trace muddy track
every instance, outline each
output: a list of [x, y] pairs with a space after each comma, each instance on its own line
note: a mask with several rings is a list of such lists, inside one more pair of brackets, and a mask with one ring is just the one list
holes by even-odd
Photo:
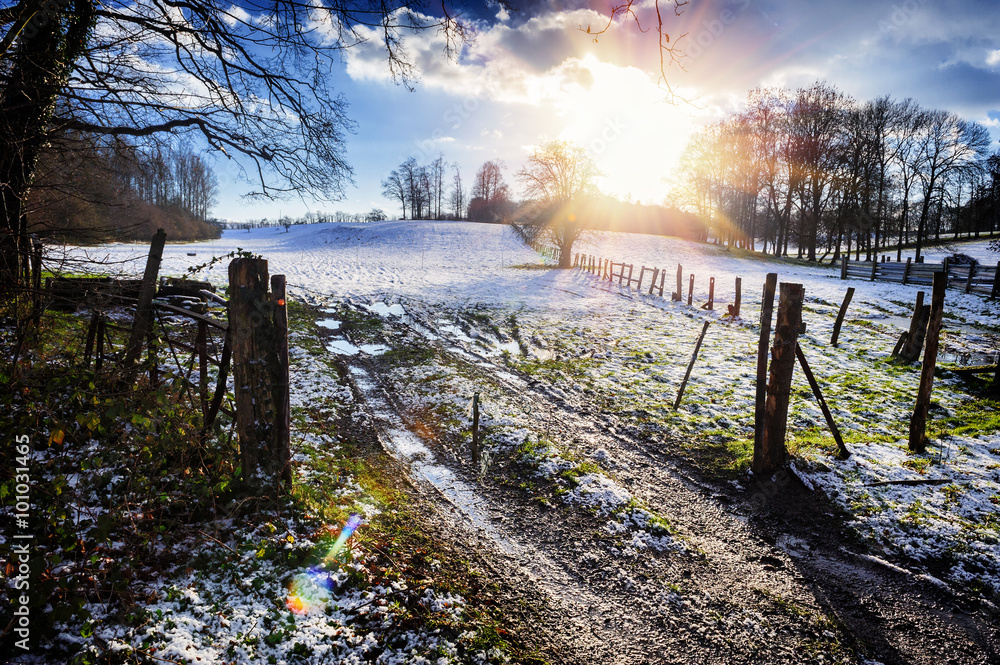
[[[451, 507], [430, 510], [429, 519], [505, 590], [510, 615], [543, 657], [554, 663], [804, 663], [808, 662], [971, 663], [1000, 662], [996, 618], [990, 605], [966, 598], [902, 568], [866, 555], [828, 505], [789, 474], [770, 484], [718, 485], [699, 479], [671, 450], [669, 438], [654, 440], [612, 414], [591, 412], [585, 394], [533, 381], [454, 341], [438, 339], [433, 345], [541, 416], [539, 426], [587, 454], [603, 448], [611, 458], [605, 463], [618, 483], [671, 522], [683, 547], [667, 551], [622, 552], [601, 528], [603, 521], [575, 507], [543, 505], [521, 490], [485, 477], [474, 478], [469, 468], [441, 449], [429, 448], [410, 469], [445, 468], [454, 480], [417, 483], [432, 503]], [[350, 359], [352, 384], [363, 412], [363, 426], [374, 428], [386, 449], [400, 458], [396, 437], [406, 414], [373, 358], [361, 355]], [[410, 309], [419, 325], [393, 324], [393, 333], [427, 345], [420, 331], [434, 328], [431, 320]], [[464, 495], [475, 494], [471, 509]]]

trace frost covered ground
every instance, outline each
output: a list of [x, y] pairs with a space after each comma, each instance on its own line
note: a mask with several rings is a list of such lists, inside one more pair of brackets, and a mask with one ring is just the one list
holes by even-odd
[[[525, 371], [559, 391], [584, 395], [595, 414], [608, 413], [627, 420], [653, 442], [666, 434], [685, 434], [684, 452], [712, 471], [739, 478], [752, 439], [754, 379], [760, 292], [766, 273], [777, 272], [779, 281], [805, 285], [807, 332], [800, 341], [853, 455], [847, 462], [836, 461], [823, 418], [800, 372], [796, 371], [788, 441], [798, 476], [848, 511], [852, 525], [877, 550], [906, 559], [954, 584], [993, 596], [1000, 591], [997, 503], [1000, 499], [1000, 439], [995, 402], [979, 399], [976, 387], [945, 371], [936, 378], [930, 432], [933, 443], [925, 456], [906, 451], [906, 434], [920, 367], [897, 365], [888, 358], [921, 287], [840, 279], [838, 269], [765, 260], [719, 247], [651, 236], [598, 234], [574, 250], [641, 266], [666, 268], [668, 295], [678, 266], [696, 275], [694, 307], [622, 288], [583, 272], [537, 269], [540, 260], [504, 227], [453, 222], [396, 222], [358, 225], [322, 225], [226, 232], [220, 241], [167, 246], [161, 274], [178, 274], [240, 248], [268, 258], [271, 274], [285, 273], [291, 294], [324, 307], [346, 302], [369, 307], [387, 321], [396, 317], [498, 366]], [[995, 302], [949, 289], [946, 299], [942, 360], [994, 357], [999, 320]], [[537, 426], [527, 432], [515, 396], [505, 393], [502, 382], [484, 398], [493, 445], [522, 446], [527, 439], [544, 444], [529, 447], [533, 454], [554, 459], [537, 465], [559, 478], [563, 442], [548, 440]], [[409, 408], [441, 409], [441, 421], [456, 426], [473, 385], [448, 378], [432, 360], [409, 370]], [[589, 457], [603, 473], [588, 478], [586, 466], [564, 488], [569, 501], [603, 487], [613, 502], [616, 489], [604, 485], [614, 468], [597, 453]], [[113, 245], [86, 251], [91, 258], [108, 258], [125, 272], [140, 273], [146, 248], [134, 245]], [[679, 412], [670, 408], [704, 320], [712, 321]], [[857, 289], [837, 349], [828, 344], [835, 317], [848, 285]], [[742, 319], [733, 323], [722, 319], [737, 276], [742, 279]], [[384, 348], [341, 345], [333, 349], [344, 354], [378, 355]], [[197, 273], [223, 285], [227, 260]], [[960, 249], [989, 263], [993, 256], [982, 242]], [[715, 277], [715, 311], [703, 311], [709, 277]], [[876, 482], [946, 478], [943, 484], [899, 485]]]

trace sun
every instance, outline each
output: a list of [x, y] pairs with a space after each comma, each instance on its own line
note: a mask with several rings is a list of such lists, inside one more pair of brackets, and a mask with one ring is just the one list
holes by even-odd
[[635, 67], [623, 67], [602, 62], [592, 54], [587, 54], [573, 64], [589, 72], [583, 83], [565, 87], [552, 100], [557, 121], [561, 127], [557, 137], [586, 147], [603, 174], [598, 183], [604, 193], [647, 203], [662, 203], [667, 192], [667, 182], [697, 125], [696, 110], [671, 104], [666, 101], [653, 76]]

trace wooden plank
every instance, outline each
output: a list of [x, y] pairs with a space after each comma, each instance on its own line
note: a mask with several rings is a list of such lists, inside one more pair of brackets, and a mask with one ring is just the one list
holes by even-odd
[[850, 453], [843, 440], [840, 431], [836, 424], [821, 392], [820, 387], [813, 374], [799, 344], [796, 343], [796, 355], [799, 361], [801, 367], [819, 404], [839, 450], [839, 459], [846, 459], [850, 457]]
[[271, 302], [273, 306], [273, 312], [275, 352], [277, 357], [276, 375], [272, 390], [275, 407], [275, 428], [274, 439], [276, 462], [280, 467], [281, 480], [289, 487], [291, 483], [290, 442], [291, 416], [290, 411], [290, 394], [288, 332], [286, 297], [286, 280], [284, 275], [273, 275], [271, 279]]
[[766, 397], [767, 375], [768, 347], [770, 338], [775, 290], [777, 281], [777, 273], [768, 273], [764, 285], [761, 308], [756, 381], [754, 458], [762, 455]]
[[200, 313], [192, 311], [182, 307], [165, 303], [156, 302], [154, 304], [157, 309], [168, 311], [175, 314], [181, 315], [194, 320], [224, 331], [227, 329], [227, 323]]
[[276, 381], [275, 328], [273, 318], [268, 315], [268, 278], [267, 261], [263, 259], [237, 258], [229, 264], [230, 296], [229, 324], [232, 336], [233, 368], [236, 408], [236, 423], [241, 459], [242, 481], [252, 493], [271, 492], [281, 479], [282, 469], [281, 462], [276, 452], [275, 433], [276, 408], [272, 387]]
[[156, 291], [158, 271], [160, 267], [166, 235], [163, 229], [158, 229], [151, 242], [131, 332], [126, 348], [123, 364], [125, 371], [125, 383], [132, 383], [135, 375], [134, 367], [141, 354], [143, 343], [152, 328], [153, 314], [152, 301]]
[[927, 444], [926, 423], [931, 397], [935, 365], [936, 365], [946, 286], [946, 276], [942, 273], [937, 273], [934, 280], [929, 321], [927, 325], [926, 347], [917, 398], [910, 424], [909, 439], [909, 449], [916, 452], [924, 452]]

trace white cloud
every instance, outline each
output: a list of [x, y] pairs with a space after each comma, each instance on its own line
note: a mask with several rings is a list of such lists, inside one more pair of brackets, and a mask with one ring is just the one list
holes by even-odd
[[987, 55], [986, 60], [986, 64], [991, 67], [995, 67], [1000, 65], [1000, 49], [991, 51]]

